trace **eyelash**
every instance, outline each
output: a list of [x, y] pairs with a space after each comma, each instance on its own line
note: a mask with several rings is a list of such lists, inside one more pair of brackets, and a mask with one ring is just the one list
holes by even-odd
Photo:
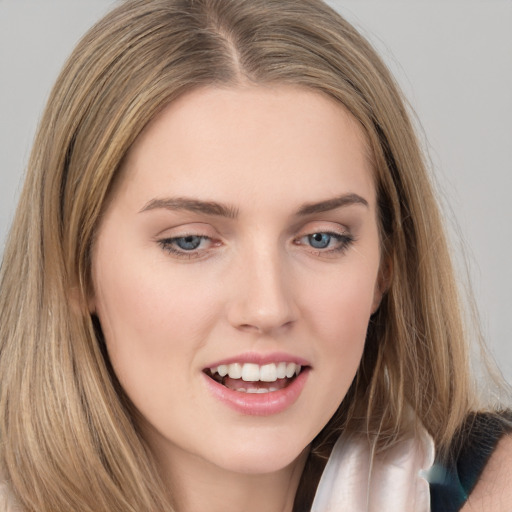
[[[196, 249], [188, 251], [177, 247], [176, 245], [177, 241], [189, 238], [195, 238], [200, 239], [200, 244], [204, 241], [209, 241], [214, 245], [220, 246], [220, 242], [215, 242], [208, 236], [193, 234], [187, 234], [182, 236], [162, 239], [157, 242], [164, 251], [177, 258], [188, 259], [202, 258], [208, 256], [211, 246], [207, 249]], [[344, 253], [356, 240], [352, 234], [327, 231], [317, 231], [297, 238], [293, 240], [294, 245], [306, 245], [300, 241], [318, 235], [326, 235], [337, 241], [336, 247], [331, 248], [315, 248], [310, 245], [310, 251], [313, 255], [320, 256], [326, 256]]]
[[344, 253], [355, 241], [355, 237], [348, 233], [342, 233], [327, 231], [319, 231], [304, 235], [299, 238], [294, 240], [295, 245], [302, 245], [299, 241], [310, 238], [316, 235], [326, 235], [337, 241], [337, 243], [335, 247], [329, 249], [325, 248], [315, 248], [311, 246], [311, 252], [315, 255], [322, 255], [326, 256]]
[[[186, 259], [191, 259], [203, 257], [208, 255], [210, 249], [197, 249], [188, 251], [177, 247], [176, 245], [177, 241], [189, 238], [198, 238], [202, 242], [206, 240], [213, 241], [210, 237], [202, 235], [192, 234], [187, 234], [182, 236], [162, 239], [158, 241], [163, 250], [176, 257]], [[212, 245], [220, 245], [219, 243], [215, 243]]]

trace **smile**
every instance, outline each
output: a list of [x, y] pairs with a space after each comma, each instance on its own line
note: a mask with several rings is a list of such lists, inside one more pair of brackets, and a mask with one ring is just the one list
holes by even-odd
[[311, 368], [305, 361], [295, 362], [275, 359], [275, 362], [264, 361], [256, 362], [239, 362], [233, 360], [214, 365], [203, 370], [203, 374], [206, 380], [207, 387], [212, 394], [222, 402], [242, 414], [264, 416], [280, 413], [291, 407], [300, 395], [310, 372]]
[[299, 375], [302, 369], [301, 365], [291, 362], [279, 362], [260, 365], [253, 363], [235, 363], [219, 365], [206, 370], [206, 374], [217, 382], [230, 389], [235, 391], [247, 393], [265, 393], [274, 392], [282, 389], [289, 385], [293, 378]]

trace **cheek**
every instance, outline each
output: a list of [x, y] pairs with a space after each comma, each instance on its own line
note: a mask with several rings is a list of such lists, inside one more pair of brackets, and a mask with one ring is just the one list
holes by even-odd
[[343, 401], [354, 379], [360, 364], [365, 345], [366, 334], [370, 313], [368, 294], [356, 297], [346, 289], [330, 294], [323, 293], [318, 294], [314, 309], [311, 313], [309, 326], [313, 329], [310, 333], [311, 345], [314, 345], [313, 370], [310, 375], [310, 385], [307, 397], [307, 407], [303, 409], [301, 421], [306, 425], [310, 425], [309, 435], [312, 439], [322, 430], [336, 412]]
[[345, 396], [357, 372], [364, 349], [368, 325], [374, 302], [376, 273], [373, 267], [364, 269], [366, 272], [352, 268], [350, 272], [341, 271], [337, 274], [332, 274], [323, 283], [320, 279], [310, 287], [311, 293], [309, 297], [310, 305], [308, 309], [310, 317], [310, 325], [314, 328], [313, 337], [316, 341], [318, 375], [322, 382], [322, 388], [330, 390], [329, 396], [324, 398], [330, 402], [325, 404], [325, 411], [330, 411], [323, 420], [327, 421], [337, 408]]
[[324, 279], [313, 279], [308, 287], [308, 297], [309, 307], [305, 308], [312, 317], [312, 322], [323, 334], [320, 338], [329, 340], [335, 345], [341, 348], [345, 341], [363, 342], [372, 310], [374, 306], [376, 291], [376, 277], [377, 271], [374, 265], [370, 268], [340, 268], [339, 272], [328, 273]]
[[141, 264], [142, 259], [135, 257], [121, 257], [112, 264], [101, 265], [95, 275], [95, 306], [102, 328], [111, 362], [120, 381], [130, 387], [129, 379], [144, 379], [162, 372], [168, 373], [174, 363], [178, 367], [182, 358], [189, 357], [203, 341], [204, 335], [214, 320], [215, 310], [210, 293], [199, 285], [189, 287], [187, 280], [175, 274], [171, 276], [165, 274], [165, 266], [158, 266], [158, 273], [149, 261], [147, 265]]

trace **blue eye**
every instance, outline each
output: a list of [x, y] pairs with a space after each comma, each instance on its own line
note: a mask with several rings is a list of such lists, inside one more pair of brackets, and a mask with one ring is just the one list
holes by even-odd
[[158, 241], [159, 244], [165, 251], [174, 256], [188, 259], [195, 258], [199, 258], [208, 252], [212, 245], [212, 241], [209, 237], [200, 235], [188, 235], [184, 236], [163, 239]]
[[188, 251], [192, 251], [198, 248], [204, 238], [205, 237], [194, 235], [189, 235], [189, 236], [174, 238], [174, 242], [181, 250]]
[[348, 233], [341, 233], [325, 231], [326, 232], [316, 232], [300, 237], [293, 242], [297, 245], [309, 247], [315, 256], [321, 256], [326, 257], [341, 254], [347, 249], [348, 249], [355, 240], [354, 236]]
[[327, 248], [330, 244], [332, 237], [332, 235], [328, 233], [315, 233], [308, 236], [308, 241], [311, 246], [316, 249], [323, 249]]

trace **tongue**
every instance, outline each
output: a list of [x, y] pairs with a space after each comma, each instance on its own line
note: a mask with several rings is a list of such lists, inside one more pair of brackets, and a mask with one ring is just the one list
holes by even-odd
[[282, 379], [278, 379], [274, 382], [263, 382], [259, 381], [255, 382], [247, 382], [240, 379], [234, 379], [227, 376], [223, 379], [222, 384], [230, 389], [237, 391], [241, 389], [245, 390], [260, 389], [268, 389], [277, 390], [281, 389], [285, 387], [290, 383], [291, 379], [286, 378]]

